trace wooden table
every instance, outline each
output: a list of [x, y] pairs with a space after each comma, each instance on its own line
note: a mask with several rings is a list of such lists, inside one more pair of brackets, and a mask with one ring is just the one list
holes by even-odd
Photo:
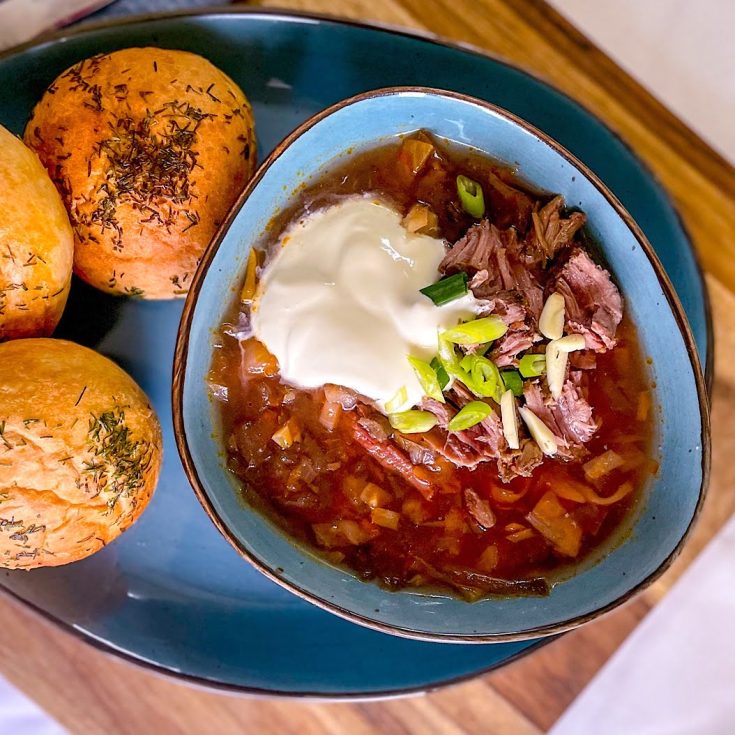
[[188, 688], [107, 657], [43, 622], [12, 601], [0, 601], [0, 670], [74, 733], [186, 733], [226, 735], [233, 732], [318, 734], [467, 733], [539, 733], [548, 729], [643, 616], [649, 611], [735, 509], [735, 467], [726, 455], [735, 438], [735, 355], [735, 170], [541, 0], [264, 0], [250, 4], [336, 14], [426, 30], [497, 53], [549, 79], [602, 117], [632, 145], [673, 195], [701, 256], [712, 300], [718, 358], [714, 384], [713, 425], [713, 470], [709, 498], [693, 538], [673, 568], [642, 595], [615, 612], [555, 642], [540, 651], [492, 675], [423, 697], [368, 704], [321, 704], [243, 699]]

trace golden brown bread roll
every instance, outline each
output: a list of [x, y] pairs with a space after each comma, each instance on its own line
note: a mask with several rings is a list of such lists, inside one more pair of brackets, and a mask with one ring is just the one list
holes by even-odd
[[131, 48], [81, 61], [58, 77], [37, 104], [23, 134], [25, 142], [37, 152], [65, 201], [76, 237], [75, 270], [82, 279], [107, 292], [153, 298], [169, 298], [184, 295], [203, 251], [255, 169], [256, 148], [252, 110], [240, 88], [206, 59], [188, 52], [151, 48]]
[[144, 393], [124, 371], [102, 355], [72, 342], [50, 339], [22, 339], [0, 344], [0, 567], [29, 568], [66, 564], [94, 553], [129, 527], [146, 507], [157, 483], [162, 453], [162, 440], [159, 422]]
[[5, 128], [0, 125], [0, 341], [11, 338], [51, 335], [60, 318], [68, 297], [73, 261], [73, 235], [63, 203], [36, 154]]

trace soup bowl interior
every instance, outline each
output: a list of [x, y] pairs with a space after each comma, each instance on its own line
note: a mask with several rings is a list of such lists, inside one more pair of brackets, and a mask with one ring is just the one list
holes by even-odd
[[[636, 225], [596, 178], [567, 152], [533, 128], [491, 105], [455, 94], [425, 89], [393, 89], [364, 94], [338, 105], [308, 121], [277, 148], [260, 169], [207, 254], [189, 294], [177, 345], [174, 381], [174, 409], [177, 439], [187, 473], [206, 511], [229, 541], [263, 572], [304, 597], [354, 621], [389, 632], [428, 639], [472, 642], [517, 639], [559, 632], [585, 622], [626, 599], [668, 566], [684, 539], [702, 501], [708, 466], [707, 407], [700, 367], [684, 315], [659, 264]], [[607, 548], [555, 585], [548, 597], [489, 598], [470, 604], [446, 593], [408, 590], [393, 593], [322, 561], [288, 538], [274, 523], [242, 502], [236, 478], [228, 471], [217, 407], [208, 396], [207, 379], [216, 333], [241, 283], [250, 246], [262, 241], [270, 219], [289, 204], [297, 187], [314, 180], [349, 151], [366, 149], [420, 128], [459, 144], [471, 146], [517, 169], [519, 176], [539, 189], [563, 195], [567, 205], [582, 208], [588, 216], [587, 233], [598, 244], [624, 296], [625, 306], [637, 326], [643, 354], [650, 358], [657, 414], [655, 447], [661, 467], [646, 489], [624, 540]]]

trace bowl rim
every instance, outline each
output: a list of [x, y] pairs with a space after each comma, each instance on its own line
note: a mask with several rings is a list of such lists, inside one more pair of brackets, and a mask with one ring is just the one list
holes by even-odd
[[[175, 440], [185, 473], [198, 500], [217, 529], [244, 559], [271, 580], [304, 600], [349, 621], [380, 632], [421, 641], [474, 644], [523, 641], [567, 632], [612, 611], [648, 587], [666, 571], [679, 555], [701, 512], [708, 488], [711, 462], [710, 406], [706, 382], [693, 334], [678, 296], [655, 251], [629, 212], [594, 172], [552, 137], [513, 113], [497, 105], [469, 95], [439, 88], [409, 85], [377, 88], [348, 97], [314, 114], [290, 132], [265, 158], [239, 196], [204, 252], [189, 287], [176, 337], [172, 379], [172, 411]], [[634, 236], [652, 266], [678, 327], [693, 370], [700, 413], [702, 447], [701, 462], [702, 475], [696, 506], [687, 527], [670, 553], [646, 578], [607, 604], [571, 618], [521, 631], [489, 634], [463, 634], [426, 632], [374, 620], [321, 597], [286, 579], [257, 555], [243, 546], [217, 512], [206, 491], [190, 452], [185, 428], [183, 399], [191, 325], [199, 296], [210, 266], [230, 228], [247, 200], [276, 160], [298, 139], [325, 119], [347, 107], [375, 98], [402, 95], [423, 95], [443, 97], [480, 107], [523, 129], [554, 150], [587, 178], [612, 207]]]

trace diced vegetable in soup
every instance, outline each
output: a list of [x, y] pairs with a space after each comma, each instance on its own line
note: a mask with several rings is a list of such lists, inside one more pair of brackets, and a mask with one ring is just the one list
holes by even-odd
[[546, 594], [558, 568], [580, 562], [621, 527], [657, 465], [651, 455], [655, 402], [635, 331], [611, 274], [595, 260], [583, 237], [584, 213], [567, 209], [561, 197], [532, 193], [507, 169], [482, 156], [441, 144], [422, 131], [374, 150], [353, 155], [301, 193], [270, 229], [271, 235], [248, 260], [240, 297], [223, 329], [211, 370], [212, 393], [220, 408], [231, 470], [241, 479], [244, 496], [280, 524], [286, 532], [321, 551], [327, 559], [390, 588], [442, 586], [472, 601], [488, 594]]

